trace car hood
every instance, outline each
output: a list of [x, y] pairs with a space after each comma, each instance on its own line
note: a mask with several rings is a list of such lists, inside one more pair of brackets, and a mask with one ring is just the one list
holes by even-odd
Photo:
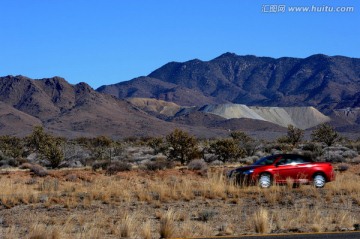
[[230, 176], [234, 173], [237, 172], [235, 173], [240, 173], [253, 169], [255, 169], [260, 167], [264, 167], [260, 165], [250, 165], [248, 166], [247, 166], [236, 168], [232, 170], [228, 171], [228, 176]]
[[248, 166], [240, 167], [235, 169], [235, 170], [240, 171], [246, 171], [252, 169], [259, 168], [260, 167], [264, 167], [260, 165], [250, 165]]

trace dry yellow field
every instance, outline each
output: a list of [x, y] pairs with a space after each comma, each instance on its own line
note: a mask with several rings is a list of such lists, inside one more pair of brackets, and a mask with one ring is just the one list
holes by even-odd
[[28, 171], [0, 171], [0, 238], [117, 238], [121, 237], [136, 238], [159, 238], [249, 234], [262, 233], [309, 232], [353, 230], [355, 224], [360, 224], [360, 166], [351, 166], [347, 172], [337, 174], [336, 182], [328, 183], [325, 188], [317, 189], [307, 184], [293, 189], [291, 185], [274, 186], [266, 191], [255, 186], [242, 188], [233, 185], [225, 180], [224, 169], [210, 169], [207, 174], [181, 169], [176, 169], [153, 172], [135, 170], [108, 176], [101, 172], [94, 172], [90, 170], [59, 170], [50, 171], [50, 175], [43, 178], [34, 176]]

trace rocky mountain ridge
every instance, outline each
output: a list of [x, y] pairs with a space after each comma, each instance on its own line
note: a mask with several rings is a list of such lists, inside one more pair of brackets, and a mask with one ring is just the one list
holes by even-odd
[[0, 77], [0, 134], [27, 135], [35, 125], [42, 125], [48, 130], [58, 135], [69, 137], [107, 135], [116, 138], [164, 135], [176, 128], [181, 128], [200, 137], [216, 137], [228, 135], [228, 131], [240, 129], [256, 135], [271, 134], [275, 136], [286, 131], [285, 127], [290, 123], [300, 128], [309, 129], [323, 122], [330, 122], [340, 131], [357, 135], [360, 131], [360, 59], [337, 56], [314, 55], [304, 59], [287, 57], [275, 59], [267, 57], [239, 56], [229, 52], [209, 61], [193, 60], [181, 63], [173, 62], [164, 65], [147, 76], [108, 86], [103, 86], [95, 91], [85, 83], [71, 85], [63, 78], [57, 77], [35, 80], [22, 76], [10, 76]]
[[252, 106], [278, 106], [283, 107], [306, 106], [312, 106], [329, 115], [332, 110], [350, 107], [354, 108], [360, 106], [360, 59], [340, 56], [313, 55], [306, 58], [297, 58], [285, 57], [276, 59], [269, 57], [241, 56], [231, 53], [226, 53], [210, 61], [192, 60], [185, 62], [170, 62], [152, 72], [147, 76], [116, 84], [100, 87], [97, 91], [121, 98], [137, 97], [152, 98], [168, 101], [187, 106], [201, 106], [207, 104], [237, 103]]

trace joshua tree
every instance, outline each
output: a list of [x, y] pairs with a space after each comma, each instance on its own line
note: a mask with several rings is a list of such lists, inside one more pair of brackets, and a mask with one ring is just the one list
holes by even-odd
[[232, 138], [228, 138], [226, 139], [220, 139], [214, 142], [210, 145], [210, 151], [216, 155], [217, 155], [219, 161], [220, 161], [224, 162], [229, 161], [245, 156], [245, 150], [239, 147], [237, 142], [233, 139]]
[[22, 139], [13, 136], [9, 136], [5, 135], [7, 136], [0, 136], [0, 149], [4, 154], [13, 158], [18, 158], [22, 156], [24, 151], [24, 145]]
[[287, 136], [288, 142], [294, 146], [298, 144], [302, 140], [304, 133], [304, 131], [300, 129], [295, 127], [292, 125], [288, 125], [287, 132]]
[[200, 153], [198, 149], [198, 143], [195, 137], [189, 135], [188, 133], [178, 129], [175, 129], [173, 132], [166, 136], [166, 140], [169, 146], [168, 153], [168, 159], [173, 160], [178, 160], [183, 164], [185, 164], [189, 162], [193, 159], [200, 156]]
[[255, 152], [257, 148], [258, 144], [258, 142], [249, 136], [245, 133], [241, 131], [235, 131], [230, 134], [230, 135], [235, 142], [237, 143], [239, 148], [244, 152], [241, 153], [245, 153], [248, 156], [252, 156]]
[[340, 136], [331, 125], [330, 125], [326, 123], [320, 125], [312, 132], [311, 137], [313, 142], [322, 142], [326, 144], [327, 146], [331, 146], [332, 145], [340, 139]]
[[35, 126], [33, 130], [32, 134], [27, 137], [27, 144], [29, 148], [38, 153], [43, 157], [49, 160], [50, 163], [53, 168], [57, 167], [64, 158], [64, 155], [61, 149], [60, 150], [60, 145], [62, 141], [61, 139], [53, 137], [53, 136], [45, 132], [43, 127], [41, 126]]

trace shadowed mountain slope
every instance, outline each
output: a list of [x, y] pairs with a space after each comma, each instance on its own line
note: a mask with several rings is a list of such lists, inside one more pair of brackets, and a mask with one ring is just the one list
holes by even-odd
[[32, 131], [34, 126], [37, 126], [42, 125], [42, 121], [32, 116], [18, 110], [0, 101], [0, 129], [1, 135], [12, 135], [14, 134], [22, 136], [28, 135]]
[[70, 137], [87, 136], [106, 135], [117, 138], [131, 137], [152, 136], [168, 134], [175, 128], [181, 128], [200, 136], [205, 137], [212, 137], [226, 133], [222, 132], [207, 130], [203, 127], [194, 128], [190, 126], [182, 125], [164, 121], [150, 115], [144, 111], [124, 100], [120, 100], [112, 96], [96, 92], [89, 86], [85, 83], [80, 83], [76, 85], [71, 85], [62, 78], [57, 77], [38, 80], [33, 80], [29, 78], [21, 76], [0, 77], [0, 134], [23, 135], [28, 134], [34, 125], [42, 125], [48, 130], [58, 135]]
[[[119, 98], [130, 97], [140, 97], [153, 98], [171, 101], [180, 105], [199, 106], [206, 104], [223, 103], [229, 102], [249, 105], [264, 106], [313, 106], [326, 113], [330, 112], [333, 108], [359, 107], [360, 77], [360, 59], [337, 56], [331, 57], [324, 55], [314, 55], [303, 59], [286, 57], [276, 59], [267, 57], [241, 56], [231, 53], [226, 53], [210, 61], [201, 61], [197, 59], [181, 63], [177, 62], [171, 62], [154, 71], [147, 77], [137, 78], [130, 81], [99, 88], [98, 91], [106, 93], [110, 92]], [[176, 97], [165, 97], [171, 90], [171, 95]], [[186, 88], [190, 94], [186, 94]]]

